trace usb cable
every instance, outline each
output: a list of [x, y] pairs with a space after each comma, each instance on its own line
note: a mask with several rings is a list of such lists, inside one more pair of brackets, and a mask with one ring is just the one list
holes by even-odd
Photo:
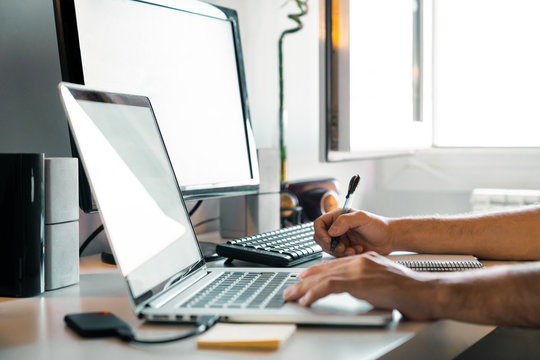
[[185, 334], [179, 336], [166, 339], [141, 339], [136, 337], [130, 326], [125, 326], [117, 328], [116, 332], [119, 338], [125, 342], [129, 342], [145, 344], [160, 344], [173, 342], [181, 340], [204, 333], [212, 327], [219, 320], [220, 316], [218, 315], [210, 315], [206, 316], [201, 316], [197, 323], [197, 327], [192, 331]]

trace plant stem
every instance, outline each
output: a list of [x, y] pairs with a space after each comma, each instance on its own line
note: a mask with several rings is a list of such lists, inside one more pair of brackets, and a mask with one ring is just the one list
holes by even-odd
[[301, 13], [289, 14], [288, 17], [289, 18], [297, 23], [296, 27], [285, 30], [282, 32], [278, 42], [279, 75], [279, 143], [280, 151], [281, 173], [280, 178], [283, 183], [286, 178], [286, 148], [284, 138], [284, 120], [283, 116], [284, 108], [284, 92], [283, 69], [283, 40], [286, 35], [294, 33], [302, 29], [303, 25], [299, 18], [308, 13], [308, 6], [307, 4], [308, 0], [294, 0]]

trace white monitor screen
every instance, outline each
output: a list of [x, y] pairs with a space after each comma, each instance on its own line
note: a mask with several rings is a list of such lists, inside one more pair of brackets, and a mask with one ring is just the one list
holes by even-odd
[[[163, 0], [158, 4], [126, 0], [74, 0], [84, 84], [90, 87], [116, 92], [144, 95], [149, 97], [151, 102], [179, 183], [185, 192], [215, 189], [258, 184], [257, 164], [249, 121], [246, 116], [242, 85], [239, 76], [239, 65], [232, 22], [216, 8], [209, 5], [190, 0], [168, 1]], [[177, 6], [185, 4], [181, 10]]]

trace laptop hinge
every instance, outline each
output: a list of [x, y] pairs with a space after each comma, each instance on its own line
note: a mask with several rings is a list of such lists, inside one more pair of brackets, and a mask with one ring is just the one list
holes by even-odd
[[166, 291], [161, 295], [158, 296], [154, 299], [145, 305], [154, 308], [159, 308], [184, 291], [198, 281], [208, 274], [206, 267], [202, 267], [186, 278], [181, 280]]

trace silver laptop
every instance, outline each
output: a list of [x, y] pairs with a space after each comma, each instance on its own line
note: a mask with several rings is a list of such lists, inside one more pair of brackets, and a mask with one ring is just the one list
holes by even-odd
[[132, 305], [136, 314], [152, 321], [192, 322], [204, 315], [219, 315], [221, 321], [242, 322], [270, 322], [312, 324], [368, 325], [383, 326], [392, 320], [392, 311], [376, 311], [366, 302], [357, 300], [347, 294], [331, 295], [318, 301], [309, 309], [294, 303], [285, 303], [282, 296], [283, 290], [298, 281], [299, 268], [208, 268], [203, 257], [155, 119], [149, 99], [145, 97], [92, 90], [74, 84], [60, 83], [59, 88], [71, 131], [88, 178], [117, 264], [127, 284]]

